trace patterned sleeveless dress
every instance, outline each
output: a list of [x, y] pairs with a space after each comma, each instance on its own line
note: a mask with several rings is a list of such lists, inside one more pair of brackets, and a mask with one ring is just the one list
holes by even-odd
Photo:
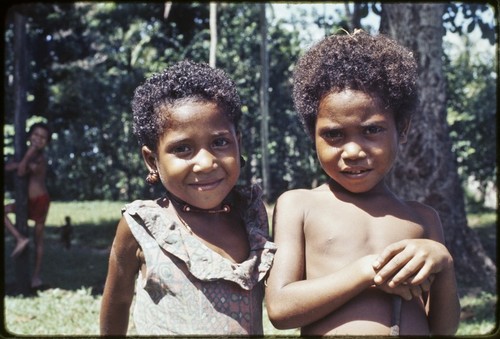
[[249, 240], [250, 248], [249, 256], [243, 263], [234, 263], [213, 251], [187, 231], [185, 227], [172, 219], [165, 209], [152, 200], [138, 200], [126, 205], [122, 212], [133, 234], [143, 251], [147, 272], [144, 276], [139, 272], [136, 283], [136, 291], [133, 318], [138, 335], [258, 335], [263, 333], [262, 318], [262, 308], [264, 292], [263, 280], [271, 266], [276, 248], [274, 244], [268, 240], [268, 226], [267, 215], [261, 199], [261, 190], [256, 186], [245, 188], [238, 187], [233, 190], [245, 201], [242, 214]]

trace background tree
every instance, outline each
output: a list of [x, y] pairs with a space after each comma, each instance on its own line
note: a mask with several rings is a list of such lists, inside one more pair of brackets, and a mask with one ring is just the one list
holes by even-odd
[[496, 146], [497, 136], [496, 114], [497, 110], [497, 74], [491, 70], [497, 69], [497, 61], [495, 57], [480, 51], [474, 52], [474, 46], [469, 37], [465, 36], [461, 39], [464, 43], [461, 53], [454, 59], [447, 57], [444, 64], [447, 83], [448, 104], [447, 111], [447, 119], [450, 126], [450, 136], [453, 143], [453, 151], [458, 161], [459, 175], [462, 182], [462, 186], [466, 187], [473, 180], [477, 185], [478, 191], [476, 204], [474, 204], [474, 197], [468, 197], [469, 209], [481, 207], [485, 205], [489, 188], [496, 182], [497, 174], [496, 162], [497, 156]]
[[418, 200], [433, 207], [439, 212], [443, 224], [447, 244], [454, 258], [458, 279], [470, 284], [478, 280], [484, 283], [485, 287], [491, 291], [496, 290], [496, 266], [486, 254], [477, 236], [467, 225], [462, 186], [458, 176], [456, 160], [452, 151], [452, 145], [446, 117], [446, 83], [443, 71], [443, 55], [442, 38], [444, 34], [443, 22], [444, 4], [389, 4], [383, 3], [382, 9], [381, 31], [390, 35], [414, 52], [419, 65], [419, 77], [420, 105], [418, 111], [412, 121], [411, 132], [393, 171], [391, 186], [400, 194], [408, 199]]

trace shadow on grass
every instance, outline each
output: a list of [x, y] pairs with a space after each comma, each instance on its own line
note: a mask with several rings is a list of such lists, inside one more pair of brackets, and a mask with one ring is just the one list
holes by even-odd
[[[102, 294], [107, 271], [109, 252], [116, 229], [116, 222], [108, 222], [97, 225], [87, 224], [80, 224], [72, 227], [71, 238], [71, 245], [68, 249], [61, 239], [61, 227], [48, 226], [45, 228], [44, 247], [44, 254], [42, 268], [42, 277], [45, 288], [58, 288], [66, 290], [77, 290], [83, 287], [91, 288], [94, 295]], [[5, 295], [15, 295], [16, 286], [14, 260], [9, 257], [14, 245], [14, 241], [11, 236], [6, 236], [4, 252], [5, 284]], [[31, 240], [28, 248], [30, 260], [31, 274], [34, 266], [34, 253], [33, 228], [29, 228]]]

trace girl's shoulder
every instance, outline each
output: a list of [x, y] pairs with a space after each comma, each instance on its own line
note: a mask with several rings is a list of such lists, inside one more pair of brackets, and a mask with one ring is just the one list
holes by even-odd
[[170, 208], [168, 208], [169, 200], [165, 197], [154, 200], [136, 200], [124, 205], [121, 210], [123, 216], [124, 216], [128, 219], [133, 219], [136, 223], [143, 224], [147, 224], [144, 226], [155, 227], [156, 224], [160, 225], [163, 224], [169, 224], [174, 223], [175, 217]]

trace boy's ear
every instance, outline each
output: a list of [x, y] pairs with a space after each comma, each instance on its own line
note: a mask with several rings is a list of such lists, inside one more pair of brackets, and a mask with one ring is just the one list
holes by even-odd
[[401, 123], [401, 125], [399, 133], [399, 141], [402, 145], [403, 144], [407, 142], [407, 138], [411, 123], [411, 119], [407, 119]]
[[242, 142], [241, 135], [241, 131], [239, 129], [236, 131], [236, 135], [238, 143], [238, 144], [240, 147], [241, 150], [241, 140]]
[[141, 147], [141, 152], [145, 163], [149, 171], [157, 171], [156, 159], [156, 155], [155, 154], [149, 147], [145, 146]]

